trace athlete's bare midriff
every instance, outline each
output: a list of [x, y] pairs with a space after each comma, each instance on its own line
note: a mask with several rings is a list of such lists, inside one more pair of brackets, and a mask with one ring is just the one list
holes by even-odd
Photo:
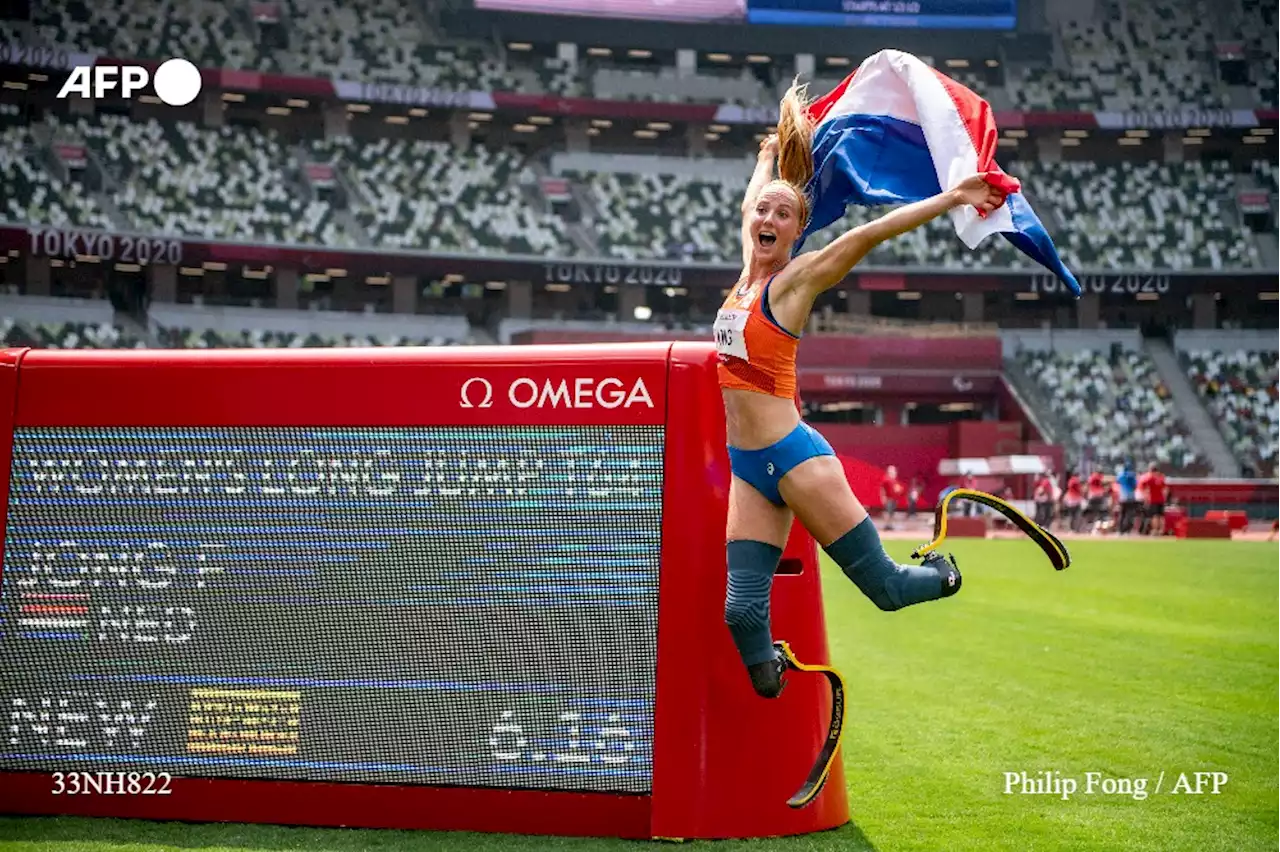
[[[801, 421], [794, 399], [759, 392], [733, 388], [722, 388], [726, 417], [727, 443], [736, 448], [746, 450], [765, 449], [790, 434]], [[806, 325], [812, 302], [798, 297], [793, 287], [770, 287], [768, 294], [770, 311], [777, 322], [795, 334]]]
[[756, 450], [768, 447], [785, 437], [799, 424], [800, 418], [794, 400], [757, 392], [728, 388], [722, 388], [726, 417], [727, 443], [735, 448], [745, 450]]

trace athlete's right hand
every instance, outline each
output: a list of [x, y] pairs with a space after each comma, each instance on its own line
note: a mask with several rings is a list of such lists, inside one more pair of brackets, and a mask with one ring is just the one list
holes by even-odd
[[771, 159], [777, 157], [778, 145], [778, 138], [776, 134], [769, 134], [760, 143], [759, 157]]

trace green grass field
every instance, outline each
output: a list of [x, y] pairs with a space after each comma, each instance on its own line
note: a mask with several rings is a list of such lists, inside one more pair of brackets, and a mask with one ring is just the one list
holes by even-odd
[[[891, 615], [880, 614], [831, 564], [823, 569], [834, 659], [850, 683], [849, 715], [843, 753], [853, 822], [833, 832], [792, 839], [684, 844], [681, 848], [807, 852], [811, 850], [1065, 850], [1230, 850], [1277, 849], [1278, 570], [1275, 544], [1169, 541], [1072, 543], [1074, 566], [1059, 575], [1027, 541], [954, 541], [954, 549], [966, 577], [959, 597]], [[529, 850], [558, 849], [600, 852], [640, 848], [648, 844], [621, 841], [218, 825], [157, 824], [114, 820], [0, 818], [2, 852], [140, 852], [144, 850]], [[1080, 780], [1072, 799], [1004, 794], [1006, 772], [1057, 773]], [[1140, 801], [1125, 795], [1084, 795], [1086, 771], [1112, 778], [1147, 778], [1150, 793], [1165, 772], [1162, 792]], [[1170, 794], [1179, 773], [1226, 772], [1230, 779], [1219, 795]], [[905, 560], [910, 545], [889, 541], [891, 553]]]

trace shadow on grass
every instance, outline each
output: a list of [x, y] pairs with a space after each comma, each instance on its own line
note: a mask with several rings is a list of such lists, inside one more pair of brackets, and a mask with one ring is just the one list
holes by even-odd
[[785, 852], [815, 852], [829, 850], [843, 852], [876, 852], [875, 846], [853, 822], [829, 831], [796, 837], [741, 840], [673, 842], [474, 833], [362, 829], [339, 829], [221, 823], [190, 823], [124, 819], [65, 817], [0, 817], [0, 850], [17, 848], [55, 852], [106, 852], [127, 847], [132, 852], [167, 849], [273, 850], [304, 850], [308, 852], [392, 852], [476, 852], [562, 849], [577, 852], [621, 852], [646, 847], [679, 849], [750, 850], [775, 849]]

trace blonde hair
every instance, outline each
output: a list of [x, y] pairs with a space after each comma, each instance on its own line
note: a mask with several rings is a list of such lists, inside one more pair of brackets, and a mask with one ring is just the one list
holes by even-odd
[[808, 114], [807, 84], [800, 84], [797, 77], [780, 102], [780, 117], [776, 129], [778, 138], [777, 161], [779, 180], [793, 189], [800, 202], [800, 220], [807, 225], [810, 209], [810, 200], [807, 194], [807, 187], [814, 174], [812, 144], [814, 125]]

